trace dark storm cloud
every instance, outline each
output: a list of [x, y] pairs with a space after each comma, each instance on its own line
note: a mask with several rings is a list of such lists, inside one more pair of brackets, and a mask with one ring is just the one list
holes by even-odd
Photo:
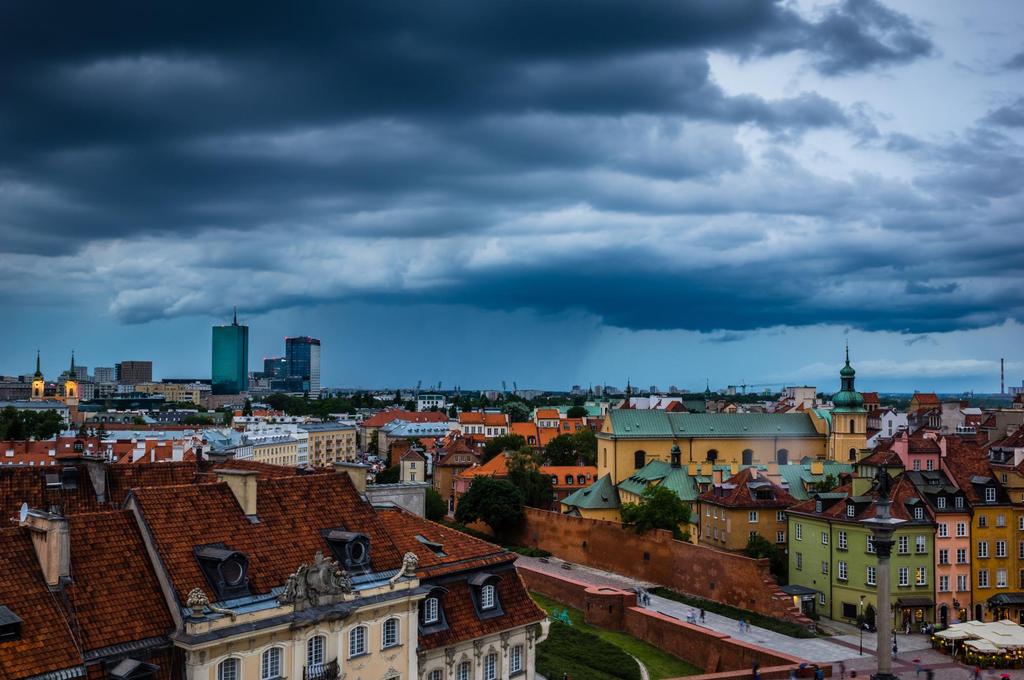
[[992, 111], [986, 116], [985, 121], [991, 124], [1007, 127], [1024, 127], [1024, 96], [1012, 103], [998, 108]]
[[[708, 337], [714, 342], [734, 342], [738, 331], [777, 325], [831, 322], [923, 332], [980, 324], [1022, 305], [1012, 290], [1000, 301], [919, 268], [921, 253], [893, 249], [889, 242], [903, 234], [945, 234], [928, 256], [950, 276], [1018, 273], [1023, 265], [1003, 240], [961, 244], [947, 237], [989, 201], [1015, 197], [1021, 154], [990, 125], [943, 144], [898, 133], [881, 138], [870, 113], [807, 91], [776, 99], [727, 92], [712, 76], [707, 52], [724, 52], [747, 60], [798, 52], [824, 77], [901, 65], [937, 52], [920, 27], [874, 0], [845, 0], [808, 19], [784, 3], [755, 0], [612, 2], [603, 0], [452, 2], [309, 2], [299, 10], [272, 3], [71, 3], [56, 13], [43, 3], [10, 3], [0, 10], [0, 256], [13, 253], [1, 290], [15, 289], [27, 256], [53, 257], [92, 292], [111, 297], [111, 313], [128, 324], [207, 311], [242, 298], [251, 312], [335, 301], [465, 303], [484, 308], [581, 309], [628, 328], [732, 329]], [[862, 175], [843, 182], [813, 174], [784, 149], [812, 130], [834, 129], [928, 164], [928, 174], [904, 182]], [[776, 144], [752, 159], [736, 130], [753, 129]], [[894, 281], [891, 290], [866, 292], [884, 279]], [[879, 294], [892, 296], [884, 306], [864, 304]], [[839, 241], [836, 254], [819, 245]]]
[[1007, 60], [1003, 65], [1004, 68], [1010, 70], [1020, 70], [1024, 69], [1024, 51], [1022, 51], [1017, 53]]

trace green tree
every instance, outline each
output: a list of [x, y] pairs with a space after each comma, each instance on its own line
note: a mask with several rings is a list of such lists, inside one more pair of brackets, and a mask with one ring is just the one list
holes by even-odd
[[597, 449], [597, 442], [596, 437], [592, 431], [585, 429], [572, 434], [563, 434], [556, 437], [549, 442], [545, 449], [546, 458], [551, 465], [569, 466], [582, 464], [587, 465], [596, 465]]
[[384, 470], [377, 474], [374, 480], [374, 484], [387, 484], [398, 483], [400, 479], [400, 467], [397, 464]]
[[460, 498], [455, 515], [457, 522], [468, 524], [479, 520], [484, 522], [500, 535], [518, 527], [523, 518], [523, 493], [508, 480], [485, 476], [476, 478], [466, 493]]
[[824, 493], [830, 492], [837, 487], [839, 483], [835, 475], [831, 474], [827, 474], [820, 480], [812, 485], [813, 491]]
[[689, 540], [689, 533], [680, 528], [680, 525], [688, 525], [691, 513], [689, 505], [670, 489], [659, 485], [647, 487], [642, 494], [639, 503], [626, 503], [621, 506], [620, 513], [624, 524], [634, 527], [639, 534], [655, 528], [670, 530], [677, 540]]
[[252, 400], [246, 397], [242, 411], [242, 415], [248, 417], [253, 415]]
[[509, 415], [511, 422], [526, 422], [530, 420], [531, 413], [529, 407], [522, 402], [517, 400], [505, 403], [502, 407], [502, 412]]
[[428, 488], [426, 492], [425, 505], [425, 513], [428, 520], [439, 522], [447, 515], [447, 505], [444, 500], [438, 492], [432, 488]]
[[547, 510], [551, 509], [554, 495], [550, 476], [540, 472], [540, 460], [538, 455], [532, 448], [524, 447], [508, 456], [508, 479], [523, 494], [524, 504], [531, 507]]
[[182, 424], [187, 425], [195, 425], [199, 426], [204, 425], [213, 425], [214, 423], [213, 419], [208, 416], [200, 414], [191, 414], [182, 420]]
[[576, 405], [568, 409], [567, 414], [567, 418], [583, 418], [588, 415], [588, 411], [584, 406]]
[[595, 466], [597, 462], [597, 436], [592, 430], [584, 428], [573, 435], [576, 452], [581, 462], [585, 465]]
[[759, 534], [753, 534], [749, 537], [744, 553], [751, 558], [768, 558], [770, 570], [780, 585], [788, 585], [788, 560], [783, 551], [779, 549], [777, 545], [771, 542]]
[[481, 463], [484, 463], [490, 460], [500, 453], [511, 451], [517, 451], [526, 445], [526, 440], [520, 435], [502, 435], [488, 440], [484, 446]]

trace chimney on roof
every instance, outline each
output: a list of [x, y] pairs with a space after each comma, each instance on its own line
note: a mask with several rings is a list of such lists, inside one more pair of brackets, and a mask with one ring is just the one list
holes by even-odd
[[106, 503], [106, 464], [102, 458], [89, 457], [87, 458], [82, 458], [81, 462], [84, 466], [88, 474], [99, 503]]
[[226, 482], [246, 516], [253, 520], [257, 515], [257, 472], [253, 470], [246, 470], [221, 468], [215, 471], [218, 481]]
[[357, 491], [362, 495], [366, 493], [367, 479], [367, 466], [359, 463], [343, 461], [338, 461], [334, 463], [335, 471], [338, 474], [347, 474], [350, 478]]
[[723, 479], [723, 470], [719, 469], [713, 469], [712, 473], [713, 483], [716, 487], [721, 486]]
[[824, 462], [821, 460], [812, 460], [811, 463], [811, 474], [816, 475], [820, 475], [824, 474]]
[[68, 521], [62, 515], [36, 510], [29, 510], [21, 525], [29, 529], [45, 582], [52, 589], [58, 589], [70, 575], [70, 541]]

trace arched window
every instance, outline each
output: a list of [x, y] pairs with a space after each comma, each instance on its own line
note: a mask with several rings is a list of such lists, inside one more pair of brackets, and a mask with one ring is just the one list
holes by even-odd
[[634, 468], [639, 469], [643, 468], [645, 464], [646, 453], [642, 450], [634, 451]]
[[565, 482], [567, 486], [569, 486], [573, 485], [573, 477], [571, 474], [567, 474], [566, 476], [565, 474]]
[[778, 450], [776, 456], [776, 462], [781, 465], [782, 464], [788, 464], [788, 450], [783, 448]]
[[856, 448], [850, 448], [848, 453], [849, 457], [849, 461], [854, 462], [856, 461], [857, 457], [857, 452]]
[[236, 658], [227, 658], [218, 665], [217, 672], [217, 680], [238, 680], [239, 674], [239, 660]]
[[470, 680], [470, 674], [471, 666], [469, 661], [464, 661], [459, 664], [457, 671], [457, 676], [456, 680]]
[[486, 610], [494, 608], [496, 603], [496, 592], [494, 584], [487, 584], [482, 587], [481, 591], [480, 608]]
[[273, 647], [264, 651], [261, 658], [261, 669], [260, 676], [261, 680], [276, 680], [282, 677], [282, 657], [283, 655], [281, 647]]
[[349, 633], [349, 657], [356, 657], [367, 653], [367, 626], [360, 625], [351, 629]]
[[706, 458], [707, 462], [711, 462], [712, 463], [716, 462], [718, 457], [718, 453], [716, 449], [710, 449], [707, 451]]
[[746, 449], [742, 451], [742, 465], [753, 465], [753, 451], [750, 449]]
[[443, 671], [440, 669], [435, 669], [430, 671], [427, 676], [427, 680], [443, 680]]
[[325, 654], [325, 636], [321, 635], [316, 635], [308, 639], [307, 643], [306, 658], [306, 665], [310, 673], [318, 673], [323, 670]]
[[855, 420], [851, 418], [849, 421], [849, 428], [848, 432], [852, 433], [855, 432]]
[[399, 620], [396, 618], [392, 618], [385, 621], [382, 626], [382, 648], [387, 648], [396, 646], [400, 643], [399, 632]]

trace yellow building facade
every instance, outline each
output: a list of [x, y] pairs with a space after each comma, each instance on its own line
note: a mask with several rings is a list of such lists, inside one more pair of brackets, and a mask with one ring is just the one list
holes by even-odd
[[308, 433], [308, 463], [315, 467], [330, 467], [336, 462], [351, 462], [355, 460], [357, 451], [356, 430], [354, 426], [338, 423], [313, 423], [299, 426]]

